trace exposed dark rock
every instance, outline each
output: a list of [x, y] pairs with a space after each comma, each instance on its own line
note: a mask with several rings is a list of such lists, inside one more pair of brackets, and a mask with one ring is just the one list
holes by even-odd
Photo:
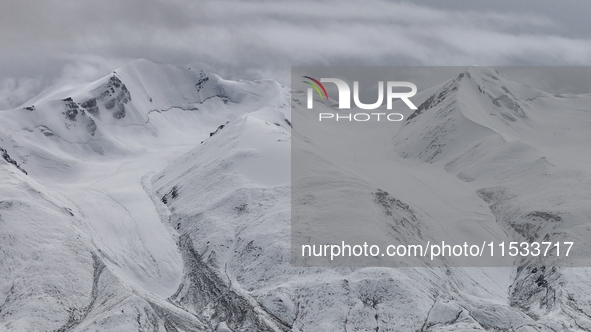
[[404, 234], [414, 236], [421, 236], [421, 231], [419, 227], [419, 221], [414, 212], [409, 205], [389, 195], [389, 193], [380, 189], [379, 188], [376, 192], [372, 193], [375, 202], [382, 207], [384, 212], [387, 217], [392, 219], [393, 221], [392, 227], [395, 228], [397, 235], [402, 235]]
[[116, 106], [116, 110], [113, 114], [113, 117], [117, 119], [121, 119], [125, 117], [126, 113], [125, 112], [125, 108], [124, 104], [118, 103]]
[[65, 114], [67, 119], [71, 121], [76, 121], [77, 116], [79, 113], [80, 109], [77, 103], [75, 103], [71, 97], [67, 98], [63, 100], [65, 102], [66, 108]]
[[206, 82], [210, 81], [209, 80], [209, 77], [202, 71], [201, 70], [197, 83], [195, 84], [197, 91], [201, 91]]
[[249, 210], [248, 205], [247, 203], [243, 203], [239, 205], [234, 207], [234, 210], [240, 215], [248, 212]]
[[0, 147], [0, 154], [6, 162], [7, 162], [13, 165], [22, 172], [26, 175], [28, 175], [28, 173], [13, 159], [11, 157], [8, 153], [4, 148]]
[[103, 101], [104, 105], [107, 110], [114, 110], [113, 117], [117, 119], [123, 119], [126, 115], [125, 104], [131, 101], [131, 96], [129, 91], [119, 78], [113, 75], [109, 80], [105, 87], [105, 90], [99, 95], [98, 99]]
[[[522, 107], [512, 98], [506, 94], [504, 94], [499, 97], [492, 99], [493, 104], [497, 107], [502, 108], [506, 108], [512, 111], [512, 114], [501, 112], [501, 116], [506, 119], [513, 122], [517, 120], [512, 116], [515, 115], [521, 118], [527, 118], [527, 117]], [[510, 93], [507, 89], [503, 87], [504, 91]]]
[[178, 188], [177, 186], [174, 186], [169, 193], [165, 194], [161, 199], [162, 202], [167, 205], [172, 199], [176, 199], [179, 195]]
[[[185, 278], [178, 290], [169, 300], [174, 304], [180, 307], [186, 308], [202, 321], [207, 321], [212, 330], [221, 322], [225, 322], [231, 331], [242, 332], [288, 331], [292, 330], [287, 324], [269, 313], [253, 301], [240, 294], [208, 265], [204, 263], [203, 258], [194, 248], [191, 240], [187, 234], [181, 236], [179, 242], [185, 265]], [[206, 307], [209, 314], [204, 314]]]
[[98, 116], [99, 112], [98, 106], [97, 105], [96, 98], [92, 98], [88, 100], [79, 105], [91, 114], [95, 116]]
[[546, 287], [548, 283], [545, 279], [543, 274], [542, 274], [536, 279], [535, 283], [536, 282], [538, 286]]
[[559, 283], [560, 275], [556, 268], [548, 269], [544, 266], [531, 268], [527, 267], [519, 269], [515, 282], [511, 288], [510, 299], [510, 305], [516, 307], [520, 308], [533, 317], [541, 309], [550, 310], [555, 306], [557, 302], [555, 285]]
[[523, 219], [508, 224], [515, 230], [515, 231], [529, 241], [532, 242], [540, 239], [539, 231], [546, 222], [557, 223], [562, 222], [562, 217], [555, 213], [539, 211], [533, 211], [524, 216]]
[[458, 90], [459, 87], [458, 82], [465, 75], [461, 74], [457, 78], [444, 85], [442, 89], [440, 90], [438, 94], [434, 94], [425, 101], [418, 107], [416, 111], [411, 114], [407, 119], [407, 123], [414, 118], [418, 116], [425, 111], [432, 108], [436, 106], [442, 102], [452, 93]]
[[[123, 119], [126, 115], [126, 109], [125, 105], [131, 101], [131, 96], [129, 91], [123, 82], [116, 76], [112, 76], [109, 80], [103, 87], [104, 90], [95, 98], [91, 98], [81, 103], [79, 109], [84, 116], [86, 112], [96, 117], [100, 116], [99, 104], [101, 104], [108, 110], [112, 111], [112, 116], [116, 119]], [[93, 136], [95, 135], [97, 128], [97, 124], [93, 119], [89, 119], [90, 121], [86, 127], [89, 133]]]
[[539, 211], [536, 211], [529, 213], [524, 217], [529, 218], [534, 220], [534, 222], [539, 221], [548, 221], [555, 222], [557, 223], [562, 221], [562, 217], [555, 213]]
[[[210, 137], [211, 137], [217, 133], [218, 131], [222, 130], [225, 126], [225, 124], [221, 125], [213, 132], [210, 132]], [[228, 123], [227, 121], [226, 124]]]

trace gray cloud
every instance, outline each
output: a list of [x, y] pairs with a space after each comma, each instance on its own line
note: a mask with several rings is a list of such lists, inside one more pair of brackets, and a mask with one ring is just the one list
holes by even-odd
[[33, 78], [23, 77], [18, 79], [12, 78], [4, 78], [0, 79], [0, 109], [9, 109], [18, 105], [30, 98], [40, 91], [47, 83], [41, 78]]
[[3, 49], [0, 59], [0, 79], [4, 82], [18, 82], [21, 78], [37, 79], [40, 83], [23, 90], [27, 84], [3, 83], [4, 105], [14, 106], [26, 100], [26, 91], [32, 95], [47, 84], [67, 78], [97, 79], [134, 58], [147, 58], [156, 61], [210, 69], [230, 78], [274, 78], [288, 84], [290, 65], [586, 65], [591, 61], [591, 40], [588, 36], [589, 24], [583, 13], [591, 12], [591, 5], [582, 1], [574, 1], [567, 8], [551, 0], [485, 2], [440, 0], [424, 1], [419, 5], [400, 1], [370, 0], [361, 3], [353, 0], [303, 1], [228, 0], [206, 1], [176, 0], [130, 0], [118, 2], [97, 0], [91, 2], [47, 0], [30, 2], [7, 0], [0, 5], [0, 39]]

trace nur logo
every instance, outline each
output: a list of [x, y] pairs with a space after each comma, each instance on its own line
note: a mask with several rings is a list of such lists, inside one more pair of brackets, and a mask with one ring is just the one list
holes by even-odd
[[[321, 82], [311, 77], [307, 76], [302, 76], [305, 78], [310, 80], [314, 82], [315, 83], [312, 83], [308, 81], [302, 81], [305, 83], [309, 85], [314, 89], [315, 89], [321, 99], [325, 99], [324, 98], [325, 95], [327, 100], [328, 98], [328, 94], [325, 88]], [[310, 102], [312, 91], [311, 89], [308, 89], [308, 109], [311, 109]], [[320, 90], [321, 88], [324, 93], [324, 97], [322, 94]]]
[[[307, 109], [313, 109], [313, 95], [314, 89], [321, 99], [329, 99], [328, 94], [326, 89], [322, 83], [335, 83], [339, 95], [338, 99], [339, 109], [351, 109], [351, 91], [349, 86], [345, 81], [335, 78], [322, 78], [318, 80], [309, 76], [302, 76], [310, 81], [302, 81], [312, 87], [307, 90]], [[386, 81], [386, 91], [387, 109], [391, 111], [394, 99], [400, 99], [412, 110], [418, 109], [409, 98], [415, 95], [417, 91], [416, 85], [410, 82], [398, 81]], [[359, 113], [344, 115], [336, 113], [320, 113], [319, 120], [335, 118], [337, 122], [340, 119], [349, 119], [349, 121], [367, 121], [376, 115], [379, 122], [382, 115], [390, 121], [402, 121], [403, 115], [399, 113], [364, 113]], [[357, 108], [365, 110], [373, 110], [379, 108], [383, 104], [384, 96], [384, 81], [378, 81], [378, 98], [376, 102], [371, 104], [362, 103], [359, 98], [359, 81], [353, 81], [353, 100]], [[395, 92], [395, 88], [410, 88], [410, 92]]]

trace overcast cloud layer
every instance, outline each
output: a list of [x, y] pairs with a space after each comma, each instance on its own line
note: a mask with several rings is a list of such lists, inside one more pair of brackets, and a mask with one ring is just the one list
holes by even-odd
[[591, 24], [586, 16], [591, 10], [591, 3], [583, 0], [564, 2], [543, 0], [527, 1], [505, 1], [439, 0], [412, 2], [372, 0], [361, 2], [354, 0], [326, 1], [260, 1], [226, 0], [206, 1], [184, 0], [69, 1], [47, 0], [31, 1], [5, 0], [0, 3], [0, 109], [16, 107], [56, 81], [71, 78], [93, 80], [105, 75], [132, 59], [145, 58], [160, 62], [202, 68], [216, 72], [227, 78], [272, 78], [288, 84], [291, 65], [591, 65]]

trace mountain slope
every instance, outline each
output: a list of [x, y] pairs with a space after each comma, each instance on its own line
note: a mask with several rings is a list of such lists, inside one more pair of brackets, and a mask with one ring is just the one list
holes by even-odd
[[[76, 86], [53, 88], [34, 99], [23, 108], [0, 112], [0, 137], [4, 155], [2, 168], [7, 177], [1, 199], [7, 210], [0, 215], [10, 225], [4, 233], [2, 270], [6, 273], [2, 286], [5, 296], [1, 324], [8, 330], [40, 330], [41, 326], [54, 330], [132, 330], [153, 329], [206, 330], [210, 327], [185, 310], [167, 302], [166, 298], [174, 294], [183, 277], [183, 258], [175, 231], [163, 223], [165, 206], [152, 198], [149, 175], [198, 144], [219, 126], [239, 115], [282, 102], [281, 87], [273, 81], [247, 82], [226, 81], [213, 74], [139, 60], [126, 65], [99, 81]], [[44, 247], [34, 248], [54, 238], [52, 248], [37, 259], [43, 268], [28, 262], [29, 251], [37, 252]], [[36, 286], [44, 275], [51, 275], [53, 279]], [[23, 193], [19, 197], [12, 188], [20, 188]], [[57, 265], [48, 257], [60, 257]]]
[[580, 154], [591, 141], [588, 130], [591, 116], [587, 106], [591, 100], [589, 95], [554, 95], [505, 80], [491, 69], [474, 67], [449, 82], [411, 116], [394, 138], [395, 150], [408, 159], [416, 158], [438, 165], [468, 184], [488, 204], [498, 223], [511, 237], [519, 241], [573, 241], [575, 246], [570, 259], [552, 257], [542, 258], [530, 257], [517, 262], [517, 274], [510, 293], [510, 303], [551, 328], [559, 330], [558, 326], [585, 329], [581, 322], [589, 309], [583, 305], [588, 293], [584, 290], [588, 268], [545, 268], [556, 265], [587, 266], [585, 258], [591, 253], [585, 244], [588, 237], [590, 181], [589, 165], [591, 160]]
[[[307, 118], [314, 115], [302, 106], [307, 96], [270, 81], [228, 81], [212, 73], [137, 60], [94, 82], [68, 82], [49, 89], [17, 109], [0, 112], [0, 331], [523, 331], [583, 331], [591, 329], [587, 268], [552, 268], [552, 259], [519, 261], [513, 267], [495, 268], [427, 267], [381, 268], [376, 261], [351, 267], [297, 267], [290, 238], [307, 234], [291, 228], [292, 211], [313, 207], [301, 222], [308, 226], [326, 222], [314, 240], [339, 236], [338, 218], [349, 214], [368, 221], [365, 228], [348, 227], [359, 235], [380, 232], [382, 240], [419, 241], [442, 238], [452, 243], [493, 238], [497, 240], [560, 238], [584, 243], [588, 235], [589, 159], [577, 152], [589, 145], [589, 95], [553, 95], [506, 80], [489, 68], [473, 68], [431, 90], [417, 111], [398, 127], [366, 124], [368, 131], [354, 130], [353, 123], [325, 129]], [[292, 156], [299, 156], [305, 172], [292, 174]], [[349, 203], [339, 214], [331, 213], [341, 199]], [[306, 174], [320, 167], [323, 173]], [[334, 111], [327, 103], [319, 108]]]

